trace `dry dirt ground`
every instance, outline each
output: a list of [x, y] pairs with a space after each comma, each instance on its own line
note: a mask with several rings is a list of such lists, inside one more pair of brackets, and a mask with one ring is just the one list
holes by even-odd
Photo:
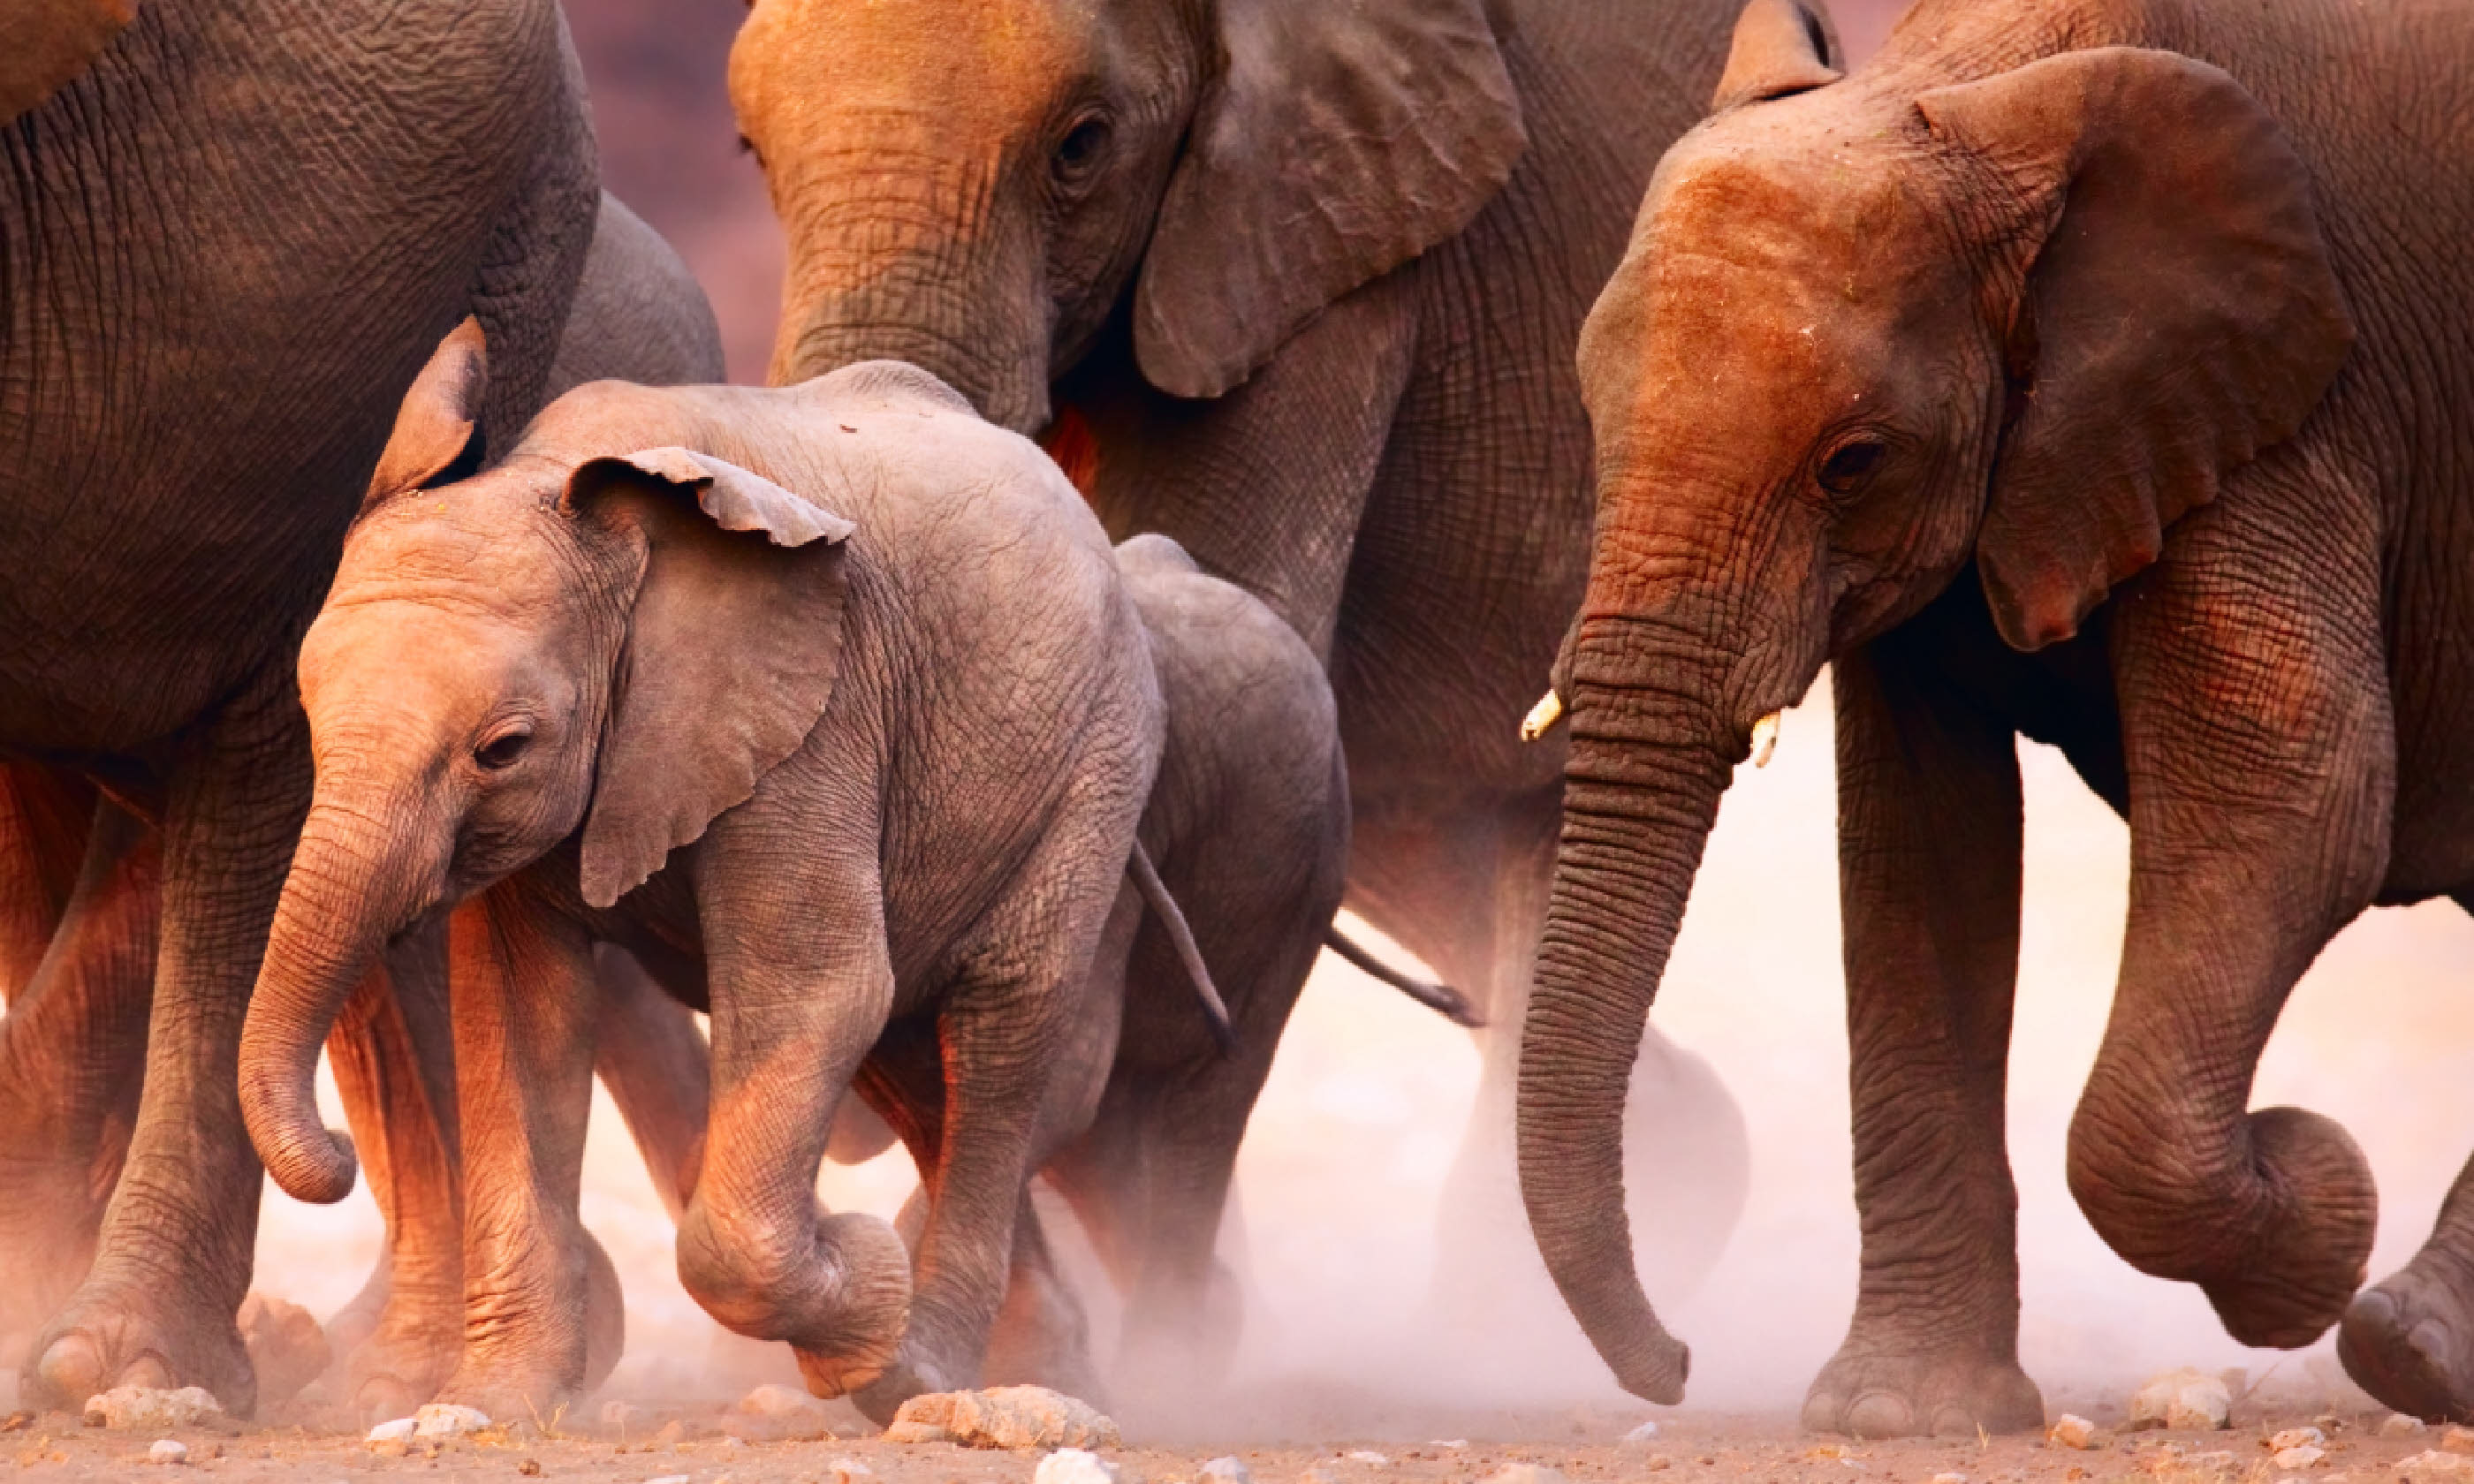
[[[2442, 1429], [2384, 1433], [2380, 1411], [2243, 1404], [2226, 1431], [2099, 1432], [2092, 1449], [2069, 1448], [2034, 1436], [1858, 1443], [1801, 1434], [1789, 1418], [1666, 1413], [1653, 1442], [1619, 1442], [1650, 1413], [1614, 1407], [1490, 1414], [1361, 1405], [1337, 1391], [1285, 1396], [1266, 1410], [1258, 1399], [1230, 1399], [1234, 1423], [1154, 1437], [1129, 1426], [1129, 1447], [1107, 1450], [1125, 1484], [1186, 1484], [1206, 1459], [1234, 1454], [1259, 1484], [1478, 1484], [1512, 1464], [1556, 1469], [1575, 1484], [1641, 1480], [1664, 1484], [2474, 1484], [2474, 1456], [2428, 1457], [2447, 1440]], [[638, 1405], [545, 1429], [526, 1424], [443, 1442], [417, 1441], [401, 1453], [379, 1449], [301, 1409], [270, 1425], [198, 1426], [170, 1434], [189, 1447], [187, 1465], [150, 1468], [145, 1457], [158, 1435], [89, 1427], [67, 1414], [13, 1415], [0, 1437], [0, 1478], [178, 1478], [183, 1471], [229, 1479], [318, 1483], [392, 1476], [439, 1481], [540, 1478], [706, 1484], [1031, 1484], [1038, 1453], [976, 1450], [948, 1444], [893, 1446], [841, 1409], [786, 1424], [746, 1416], [721, 1403], [689, 1407]], [[2279, 1430], [2310, 1424], [2325, 1433], [2325, 1458], [2299, 1475], [2276, 1467], [2265, 1440]]]

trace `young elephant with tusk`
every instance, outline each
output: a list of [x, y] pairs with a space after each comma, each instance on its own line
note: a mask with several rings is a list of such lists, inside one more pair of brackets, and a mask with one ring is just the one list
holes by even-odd
[[[352, 1156], [317, 1124], [311, 1076], [325, 1032], [371, 952], [413, 924], [450, 910], [459, 1074], [501, 1087], [509, 1116], [465, 1129], [473, 1226], [533, 1236], [496, 1244], [466, 1291], [499, 1296], [510, 1343], [468, 1349], [443, 1396], [507, 1416], [572, 1395], [584, 1373], [572, 1335], [521, 1320], [583, 1301], [577, 1201], [596, 1016], [593, 945], [621, 944], [671, 993], [712, 1011], [711, 1125], [677, 1240], [683, 1284], [727, 1327], [791, 1345], [813, 1392], [853, 1393], [880, 1418], [910, 1395], [973, 1381], [1006, 1288], [1023, 1182], [1089, 1118], [1106, 1061], [1070, 1054], [1108, 978], [1091, 971], [1104, 930], [1125, 912], [1127, 868], [1163, 743], [1162, 703], [1140, 616], [1097, 521], [1031, 443], [982, 421], [937, 380], [904, 365], [865, 363], [788, 390], [586, 385], [552, 404], [501, 465], [454, 485], [424, 487], [461, 459], [485, 371], [477, 335], [449, 336], [409, 395], [386, 466], [405, 477], [363, 514], [300, 659], [317, 786], [246, 1028], [242, 1105], [270, 1173], [296, 1196], [333, 1201], [351, 1186]], [[935, 1059], [944, 1101], [916, 1262], [884, 1221], [818, 1211], [813, 1188], [837, 1103], [889, 1027]]]

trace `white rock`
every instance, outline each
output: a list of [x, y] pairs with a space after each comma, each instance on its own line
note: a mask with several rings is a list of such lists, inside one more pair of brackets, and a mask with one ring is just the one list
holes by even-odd
[[1623, 1435], [1619, 1442], [1625, 1445], [1645, 1445], [1655, 1442], [1659, 1435], [1659, 1424], [1654, 1420], [1644, 1422]]
[[2402, 1472], [2457, 1472], [2466, 1470], [2468, 1461], [2464, 1456], [2438, 1450], [2427, 1450], [2400, 1461], [2396, 1466]]
[[2306, 1444], [2281, 1448], [2273, 1454], [2271, 1462], [2279, 1469], [2295, 1472], [2305, 1471], [2318, 1464], [2326, 1455], [2323, 1448]]
[[87, 1419], [101, 1418], [101, 1425], [115, 1429], [166, 1430], [193, 1425], [204, 1417], [221, 1415], [223, 1409], [212, 1394], [195, 1385], [173, 1390], [130, 1386], [111, 1389], [87, 1399], [83, 1410]]
[[2098, 1447], [2096, 1425], [2087, 1419], [2072, 1414], [2064, 1413], [2048, 1432], [2048, 1439], [2054, 1445], [2079, 1450], [2089, 1450]]
[[867, 1465], [856, 1459], [845, 1456], [833, 1459], [827, 1466], [827, 1473], [835, 1484], [855, 1484], [858, 1480], [873, 1478], [875, 1473]]
[[1116, 1467], [1090, 1451], [1077, 1448], [1061, 1448], [1042, 1457], [1034, 1471], [1033, 1484], [1118, 1484], [1119, 1472]]
[[186, 1446], [178, 1440], [158, 1440], [150, 1447], [146, 1460], [150, 1465], [171, 1466], [183, 1465], [188, 1461], [189, 1451]]
[[1357, 1449], [1346, 1452], [1346, 1456], [1349, 1461], [1375, 1467], [1388, 1467], [1391, 1462], [1388, 1456], [1378, 1451], [1368, 1449]]
[[798, 1419], [820, 1414], [827, 1410], [826, 1403], [800, 1388], [777, 1383], [767, 1383], [756, 1387], [736, 1403], [735, 1410], [740, 1414], [777, 1420]]
[[1487, 1478], [1484, 1484], [1570, 1484], [1566, 1476], [1556, 1469], [1528, 1462], [1516, 1462], [1507, 1464]]
[[376, 1443], [405, 1440], [413, 1436], [417, 1424], [415, 1418], [405, 1417], [379, 1424], [370, 1429], [365, 1438], [366, 1442]]
[[1207, 1461], [1200, 1467], [1199, 1478], [1206, 1484], [1253, 1484], [1250, 1470], [1240, 1460], [1232, 1456], [1220, 1456]]
[[2267, 1445], [2271, 1451], [2280, 1452], [2292, 1448], [2304, 1447], [2323, 1448], [2326, 1441], [2324, 1433], [2317, 1426], [2300, 1426], [2281, 1430], [2270, 1437]]
[[1932, 1476], [1928, 1484], [1969, 1484], [1968, 1474], [1956, 1472], [1942, 1472]]
[[1470, 1446], [1467, 1439], [1452, 1439], [1450, 1440], [1434, 1440], [1429, 1443], [1429, 1447], [1455, 1450], [1466, 1449]]
[[2132, 1427], [2160, 1425], [2174, 1429], [2222, 1429], [2230, 1424], [2231, 1395], [2222, 1377], [2188, 1368], [2161, 1374], [2146, 1382], [2132, 1399], [2129, 1410]]
[[483, 1430], [491, 1425], [491, 1419], [478, 1409], [458, 1404], [432, 1402], [419, 1407], [415, 1414], [415, 1435], [426, 1437], [454, 1437]]
[[2426, 1425], [2419, 1418], [2401, 1413], [2391, 1415], [2383, 1421], [2379, 1428], [2380, 1435], [2389, 1437], [2410, 1436], [2426, 1431]]

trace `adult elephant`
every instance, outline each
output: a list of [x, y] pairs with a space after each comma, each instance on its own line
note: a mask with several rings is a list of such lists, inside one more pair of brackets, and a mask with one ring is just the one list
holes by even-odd
[[[125, 1161], [84, 1281], [36, 1339], [24, 1377], [33, 1398], [63, 1405], [119, 1382], [208, 1385], [237, 1413], [253, 1405], [255, 1385], [232, 1321], [250, 1272], [259, 1170], [240, 1122], [234, 1067], [237, 1035], [310, 783], [305, 735], [290, 678], [297, 636], [316, 608], [411, 377], [447, 327], [473, 314], [490, 332], [497, 366], [482, 429], [514, 430], [537, 404], [592, 229], [597, 192], [579, 77], [552, 0], [479, 5], [455, 1], [36, 0], [0, 22], [0, 751], [82, 775], [158, 831], [149, 865], [161, 904], [143, 1077]], [[4, 1023], [14, 1040], [29, 1003], [78, 1011], [36, 972]], [[0, 1188], [0, 1209], [40, 1196]]]
[[[789, 270], [771, 377], [786, 383], [875, 356], [930, 368], [997, 421], [1046, 437], [1117, 536], [1156, 530], [1271, 604], [1325, 659], [1335, 688], [1354, 799], [1350, 905], [1480, 1000], [1486, 1074], [1457, 1172], [1442, 1293], [1510, 1319], [1535, 1316], [1545, 1283], [1511, 1281], [1506, 1256], [1537, 1272], [1517, 1213], [1509, 1136], [1516, 1037], [1552, 861], [1560, 759], [1513, 737], [1582, 588], [1591, 511], [1589, 433], [1570, 360], [1586, 307], [1613, 266], [1654, 160], [1702, 109], [1733, 14], [1713, 0], [1644, 8], [1624, 0], [1227, 0], [1178, 6], [1156, 0], [889, 0], [859, 9], [819, 0], [756, 0], [731, 59], [732, 95], [789, 237]], [[1740, 1114], [1703, 1061], [1654, 1037], [1633, 1086], [1635, 1174], [1674, 1200], [1645, 1243], [1651, 1266], [1681, 1284], [1712, 1261], [1739, 1209], [1747, 1168]]]
[[1556, 672], [1572, 722], [1563, 838], [1520, 1076], [1520, 1169], [1533, 1227], [1568, 1303], [1626, 1388], [1663, 1400], [1681, 1393], [1686, 1352], [1659, 1328], [1621, 1243], [1619, 1102], [1631, 1038], [1655, 993], [1719, 799], [1752, 734], [1833, 663], [1861, 1287], [1849, 1335], [1807, 1396], [1807, 1425], [1868, 1434], [2032, 1427], [2042, 1404], [2018, 1362], [2015, 1201], [2003, 1141], [2003, 1082], [2021, 918], [2020, 735], [2053, 743], [2130, 825], [2130, 911], [2113, 1016], [2068, 1139], [2070, 1187], [2098, 1233], [2141, 1271], [2198, 1283], [2241, 1342], [2300, 1347], [2344, 1316], [2345, 1363], [2391, 1405], [2435, 1416], [2474, 1407], [2474, 1185], [2462, 1181], [2430, 1245], [2405, 1272], [2357, 1298], [2376, 1207], [2367, 1165], [2345, 1133], [2314, 1113], [2247, 1107], [2256, 1061], [2292, 986], [2333, 933], [2365, 908], [2474, 889], [2474, 438], [2452, 410], [2474, 404], [2474, 170], [2461, 148], [2474, 12], [2285, 0], [2235, 10], [2182, 0], [1923, 0], [1866, 68], [1843, 79], [1786, 0], [1748, 10], [1718, 113], [1661, 162], [1626, 259], [1591, 316], [1580, 357], [1600, 449], [1601, 516], [1588, 595]]

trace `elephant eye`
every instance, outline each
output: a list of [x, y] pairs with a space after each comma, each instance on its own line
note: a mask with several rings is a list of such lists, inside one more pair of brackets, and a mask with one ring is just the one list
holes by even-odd
[[475, 748], [473, 754], [475, 763], [485, 770], [497, 771], [509, 767], [521, 757], [533, 739], [530, 727], [519, 725], [497, 733]]
[[1104, 156], [1112, 135], [1111, 126], [1104, 115], [1090, 114], [1082, 117], [1066, 132], [1056, 145], [1053, 159], [1053, 169], [1058, 183], [1071, 186], [1081, 183], [1095, 172]]
[[1819, 484], [1832, 494], [1853, 494], [1864, 487], [1879, 470], [1888, 452], [1886, 443], [1872, 438], [1857, 438], [1841, 444], [1823, 461], [1817, 475]]

